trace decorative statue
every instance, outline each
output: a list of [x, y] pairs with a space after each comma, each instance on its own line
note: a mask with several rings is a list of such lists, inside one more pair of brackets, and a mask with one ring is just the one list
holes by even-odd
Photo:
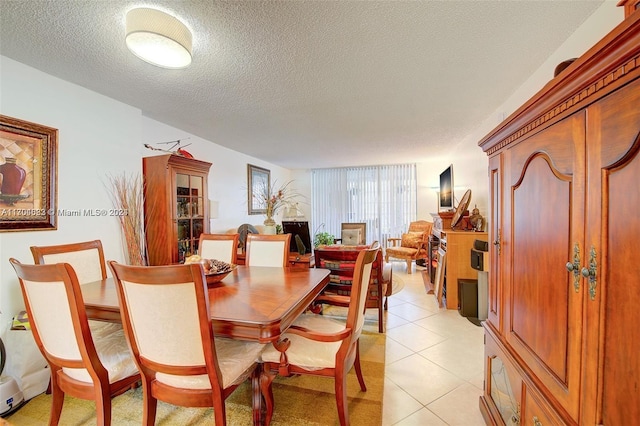
[[484, 219], [476, 205], [472, 211], [472, 215], [470, 216], [469, 221], [475, 231], [482, 231], [484, 224]]

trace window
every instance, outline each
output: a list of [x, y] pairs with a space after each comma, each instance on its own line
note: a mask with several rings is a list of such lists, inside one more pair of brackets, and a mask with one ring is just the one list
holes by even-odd
[[339, 238], [342, 223], [367, 223], [367, 233], [366, 240], [368, 244], [378, 240], [383, 247], [388, 237], [398, 237], [407, 230], [410, 222], [416, 219], [417, 203], [416, 164], [411, 164], [399, 165], [358, 167], [312, 170], [312, 202], [313, 234], [324, 231], [330, 233]]

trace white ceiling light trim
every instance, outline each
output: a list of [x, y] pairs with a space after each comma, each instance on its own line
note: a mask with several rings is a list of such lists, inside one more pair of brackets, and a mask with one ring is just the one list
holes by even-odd
[[132, 53], [141, 59], [156, 66], [172, 69], [186, 68], [191, 62], [192, 56], [192, 35], [188, 28], [178, 19], [159, 10], [147, 8], [137, 8], [129, 11], [126, 16], [126, 45]]

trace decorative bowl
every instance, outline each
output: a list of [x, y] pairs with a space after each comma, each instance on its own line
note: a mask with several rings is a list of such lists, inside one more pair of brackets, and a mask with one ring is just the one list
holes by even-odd
[[237, 265], [233, 264], [232, 266], [231, 264], [231, 269], [223, 272], [210, 272], [205, 274], [207, 284], [213, 284], [218, 283], [224, 279], [227, 275], [234, 271], [237, 267]]

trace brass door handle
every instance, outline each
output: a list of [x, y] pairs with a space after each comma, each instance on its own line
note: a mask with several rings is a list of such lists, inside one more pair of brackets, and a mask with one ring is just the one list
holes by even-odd
[[574, 249], [574, 253], [573, 262], [566, 262], [566, 268], [569, 272], [573, 272], [574, 276], [574, 286], [575, 292], [579, 292], [580, 276], [580, 255], [579, 244], [575, 242]]
[[500, 232], [498, 229], [497, 235], [497, 239], [493, 241], [493, 245], [496, 246], [497, 252], [497, 254], [500, 254], [501, 250], [501, 243]]
[[589, 294], [591, 301], [595, 300], [596, 293], [597, 279], [597, 267], [596, 252], [595, 247], [592, 246], [590, 251], [589, 262], [588, 267], [583, 267], [581, 270], [581, 275], [588, 279]]

